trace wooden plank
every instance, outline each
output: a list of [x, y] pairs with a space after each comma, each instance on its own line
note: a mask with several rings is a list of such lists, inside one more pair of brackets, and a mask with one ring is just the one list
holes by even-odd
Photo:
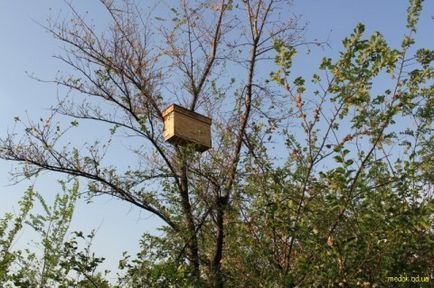
[[170, 106], [163, 110], [162, 114], [163, 116], [164, 117], [169, 114], [173, 112], [173, 111], [178, 112], [185, 115], [197, 120], [209, 124], [207, 125], [211, 125], [212, 121], [212, 119], [210, 118], [195, 112], [189, 110], [185, 108], [175, 104], [170, 105]]

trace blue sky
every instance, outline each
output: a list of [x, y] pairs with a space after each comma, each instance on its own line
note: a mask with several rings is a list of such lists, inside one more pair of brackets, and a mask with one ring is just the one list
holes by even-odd
[[[45, 19], [50, 15], [64, 14], [67, 9], [63, 1], [55, 0], [22, 0], [18, 1], [8, 0], [0, 0], [0, 135], [2, 136], [14, 125], [13, 116], [19, 116], [26, 119], [26, 112], [32, 120], [48, 114], [47, 108], [56, 102], [57, 89], [54, 85], [38, 82], [30, 78], [25, 72], [32, 73], [43, 79], [48, 79], [56, 75], [61, 66], [52, 56], [61, 52], [59, 45], [37, 23], [45, 24]], [[318, 49], [311, 54], [299, 53], [295, 68], [295, 74], [309, 74], [314, 72], [321, 57], [336, 55], [341, 48], [341, 40], [350, 33], [358, 22], [365, 22], [367, 35], [377, 30], [383, 33], [392, 46], [398, 47], [405, 32], [406, 8], [409, 1], [403, 0], [295, 0], [294, 10], [289, 12], [295, 15], [300, 15], [307, 24], [306, 40], [316, 39], [329, 41], [330, 48]], [[96, 200], [91, 204], [79, 203], [74, 220], [73, 228], [88, 231], [93, 228], [98, 229], [95, 245], [96, 253], [108, 257], [108, 265], [114, 265], [123, 250], [136, 251], [140, 235], [146, 230], [153, 231], [158, 223], [156, 218], [148, 215], [129, 205], [113, 199], [104, 197]], [[13, 167], [12, 163], [0, 161], [0, 216], [7, 211], [17, 210], [17, 201], [29, 183], [10, 186], [8, 173]], [[426, 1], [424, 11], [421, 17], [417, 38], [420, 46], [433, 48], [434, 34], [434, 1]], [[37, 190], [48, 197], [57, 188], [55, 177], [46, 176], [36, 181]], [[87, 10], [98, 21], [99, 4], [95, 0], [75, 1], [80, 10]]]

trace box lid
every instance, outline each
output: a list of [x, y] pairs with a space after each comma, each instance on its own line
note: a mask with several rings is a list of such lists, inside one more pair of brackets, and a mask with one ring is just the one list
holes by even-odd
[[172, 104], [166, 108], [162, 111], [163, 118], [165, 118], [171, 113], [175, 111], [187, 116], [205, 123], [209, 125], [211, 125], [212, 121], [212, 119], [210, 118], [195, 112], [191, 111], [176, 104]]

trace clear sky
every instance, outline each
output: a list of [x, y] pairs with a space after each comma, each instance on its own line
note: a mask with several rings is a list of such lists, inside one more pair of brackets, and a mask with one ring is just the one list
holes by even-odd
[[[37, 23], [45, 24], [45, 19], [50, 15], [64, 14], [67, 9], [63, 0], [0, 0], [0, 135], [2, 136], [14, 125], [13, 116], [19, 116], [26, 119], [26, 112], [32, 120], [48, 114], [47, 108], [56, 102], [57, 89], [54, 85], [38, 82], [30, 78], [25, 72], [33, 73], [42, 79], [51, 79], [60, 68], [59, 62], [51, 56], [61, 52], [57, 43]], [[367, 34], [376, 31], [382, 32], [394, 47], [398, 47], [402, 36], [405, 32], [407, 0], [299, 0], [295, 2], [293, 11], [287, 12], [299, 16], [307, 23], [306, 40], [316, 39], [329, 41], [330, 47], [310, 54], [300, 53], [295, 68], [297, 74], [313, 73], [321, 56], [335, 56], [341, 48], [341, 39], [350, 34], [355, 25], [359, 22], [365, 23]], [[87, 231], [93, 228], [98, 228], [95, 244], [95, 252], [108, 258], [108, 265], [115, 265], [123, 250], [136, 251], [141, 233], [146, 230], [153, 231], [158, 223], [156, 219], [127, 204], [108, 198], [103, 197], [90, 204], [79, 203], [72, 228]], [[30, 183], [21, 183], [15, 186], [10, 186], [8, 173], [13, 167], [12, 163], [0, 161], [0, 216], [7, 211], [16, 210], [17, 206], [16, 202]], [[434, 1], [425, 1], [425, 8], [421, 18], [418, 34], [419, 45], [433, 49], [434, 45]], [[36, 181], [37, 190], [48, 196], [58, 187], [55, 182], [56, 178], [48, 176]], [[80, 10], [89, 10], [90, 15], [98, 21], [98, 12], [100, 7], [96, 0], [74, 1]]]

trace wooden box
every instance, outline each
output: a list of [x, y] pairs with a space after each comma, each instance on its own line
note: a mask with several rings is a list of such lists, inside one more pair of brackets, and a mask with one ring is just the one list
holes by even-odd
[[167, 142], [178, 145], [193, 145], [196, 151], [203, 152], [212, 147], [211, 138], [211, 119], [200, 114], [193, 112], [175, 104], [173, 104], [165, 109], [162, 113], [164, 120], [164, 127], [163, 136]]

